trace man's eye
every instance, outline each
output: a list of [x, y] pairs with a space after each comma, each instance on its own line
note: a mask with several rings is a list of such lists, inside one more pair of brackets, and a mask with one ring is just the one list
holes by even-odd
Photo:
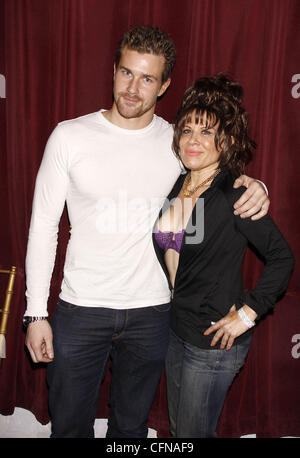
[[145, 77], [145, 81], [148, 83], [151, 83], [152, 81], [153, 80], [149, 77]]

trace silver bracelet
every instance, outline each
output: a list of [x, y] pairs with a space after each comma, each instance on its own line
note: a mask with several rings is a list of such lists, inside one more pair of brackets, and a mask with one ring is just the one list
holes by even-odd
[[241, 319], [243, 322], [249, 329], [255, 326], [255, 322], [252, 321], [244, 310], [242, 306], [238, 311], [238, 314]]
[[26, 329], [30, 323], [42, 320], [47, 320], [48, 317], [44, 316], [24, 316], [23, 319], [23, 325]]

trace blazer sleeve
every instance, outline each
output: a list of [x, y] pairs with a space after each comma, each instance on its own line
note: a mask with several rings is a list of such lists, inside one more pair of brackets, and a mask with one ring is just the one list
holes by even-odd
[[[287, 289], [288, 283], [294, 267], [294, 256], [286, 240], [272, 219], [269, 215], [263, 216], [260, 220], [254, 221], [249, 218], [244, 219], [234, 215], [235, 223], [237, 229], [259, 253], [263, 257], [265, 264], [262, 274], [255, 288], [244, 292], [240, 299], [241, 305], [246, 304], [254, 310], [260, 317], [265, 314], [268, 310], [274, 307], [276, 302], [285, 291]], [[236, 201], [240, 193], [240, 196], [245, 189], [239, 189], [239, 193], [235, 193], [234, 199], [231, 199], [231, 206]]]

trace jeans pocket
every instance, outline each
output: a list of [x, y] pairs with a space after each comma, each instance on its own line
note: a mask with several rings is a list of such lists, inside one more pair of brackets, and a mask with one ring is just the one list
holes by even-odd
[[60, 310], [67, 311], [73, 311], [79, 308], [80, 307], [76, 305], [65, 301], [59, 298], [57, 305], [57, 306]]
[[251, 334], [246, 340], [246, 341], [241, 344], [237, 344], [236, 347], [236, 354], [235, 369], [236, 373], [238, 373], [244, 365], [246, 358], [248, 354], [251, 342], [251, 336], [252, 338]]
[[168, 312], [170, 310], [171, 306], [171, 302], [163, 304], [161, 304], [151, 307], [156, 311], [159, 312]]
[[73, 304], [66, 302], [59, 298], [58, 302], [50, 321], [53, 332], [53, 336], [58, 329], [61, 334], [65, 334], [66, 325], [68, 328], [75, 317], [76, 320], [76, 315], [75, 313], [79, 307]]

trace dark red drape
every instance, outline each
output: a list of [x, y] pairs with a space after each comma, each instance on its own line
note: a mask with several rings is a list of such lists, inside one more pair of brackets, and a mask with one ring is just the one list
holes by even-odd
[[[259, 146], [254, 160], [248, 168], [248, 174], [261, 179], [268, 185], [271, 201], [270, 212], [288, 240], [296, 257], [296, 267], [288, 291], [273, 313], [257, 326], [247, 363], [232, 386], [219, 423], [219, 436], [234, 437], [254, 432], [259, 437], [300, 436], [300, 396], [298, 387], [300, 371], [300, 296], [298, 259], [300, 246], [298, 217], [300, 210], [298, 194], [300, 162], [300, 71], [299, 54], [300, 2], [294, 0], [152, 0], [0, 0], [0, 73], [6, 77], [6, 95], [2, 91], [0, 100], [1, 170], [0, 174], [1, 206], [0, 242], [1, 246], [0, 266], [17, 265], [18, 271], [7, 336], [7, 355], [0, 373], [0, 414], [12, 414], [16, 406], [31, 410], [41, 423], [49, 422], [44, 365], [32, 365], [25, 350], [21, 321], [25, 309], [24, 294], [24, 263], [34, 184], [46, 141], [57, 122], [111, 106], [114, 52], [121, 34], [131, 26], [143, 24], [158, 25], [172, 36], [178, 49], [178, 57], [171, 87], [157, 106], [157, 113], [171, 121], [184, 90], [197, 77], [223, 71], [240, 81], [245, 89], [245, 105], [251, 116], [251, 131]], [[48, 310], [53, 311], [58, 296], [68, 232], [68, 222], [65, 213], [61, 223], [57, 256]], [[148, 422], [162, 438], [169, 434], [165, 390], [164, 374]], [[249, 252], [245, 265], [246, 287], [252, 287], [258, 279], [263, 265]], [[108, 371], [100, 396], [98, 416], [103, 417], [108, 415], [107, 402], [110, 376]]]

